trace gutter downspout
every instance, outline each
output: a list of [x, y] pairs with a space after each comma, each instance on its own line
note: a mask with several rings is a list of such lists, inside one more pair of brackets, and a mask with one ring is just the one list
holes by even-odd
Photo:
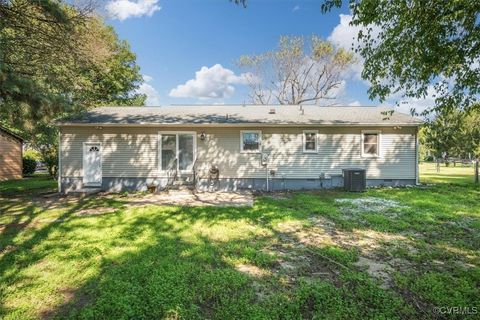
[[418, 126], [415, 135], [415, 157], [416, 161], [415, 168], [415, 173], [416, 185], [419, 185], [419, 147], [418, 130]]
[[62, 174], [61, 169], [61, 156], [62, 158], [61, 149], [61, 129], [59, 130], [58, 145], [58, 165], [57, 176], [58, 192], [61, 193], [62, 193], [61, 182], [61, 178]]

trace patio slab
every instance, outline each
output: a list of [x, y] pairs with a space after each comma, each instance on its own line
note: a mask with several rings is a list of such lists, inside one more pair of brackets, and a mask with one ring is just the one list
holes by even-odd
[[233, 206], [237, 207], [242, 206], [253, 206], [253, 195], [251, 191], [231, 192], [193, 192], [190, 190], [169, 190], [171, 191], [153, 194], [129, 196], [126, 200], [129, 204], [134, 204], [143, 205], [148, 204], [182, 206], [221, 206], [219, 207]]

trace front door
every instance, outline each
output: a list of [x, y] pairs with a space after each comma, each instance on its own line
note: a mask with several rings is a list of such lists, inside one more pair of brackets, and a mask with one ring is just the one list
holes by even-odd
[[87, 186], [100, 186], [102, 182], [102, 176], [101, 153], [101, 143], [84, 143], [83, 148], [83, 169], [84, 173], [83, 178], [83, 183]]
[[192, 174], [196, 153], [196, 132], [160, 132], [160, 141], [159, 145], [160, 149], [160, 156], [161, 170], [164, 171], [177, 170], [178, 174]]

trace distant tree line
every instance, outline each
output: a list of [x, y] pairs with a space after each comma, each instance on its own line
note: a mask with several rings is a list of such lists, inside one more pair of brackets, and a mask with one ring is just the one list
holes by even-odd
[[433, 159], [432, 160], [448, 162], [454, 160], [464, 160], [475, 163], [475, 182], [479, 182], [480, 139], [480, 104], [476, 104], [466, 111], [455, 109], [444, 112], [435, 116], [433, 120], [427, 123], [421, 131], [420, 138], [424, 151], [424, 160], [427, 152]]
[[439, 114], [433, 120], [427, 124], [423, 130], [422, 139], [424, 144], [431, 155], [438, 159], [443, 158], [453, 157], [465, 159], [475, 159], [480, 158], [480, 104], [477, 104], [467, 111], [453, 110]]

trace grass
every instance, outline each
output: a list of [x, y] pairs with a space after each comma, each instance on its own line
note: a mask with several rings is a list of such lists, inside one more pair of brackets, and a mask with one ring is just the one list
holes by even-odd
[[458, 163], [455, 167], [451, 164], [447, 167], [443, 164], [441, 164], [439, 173], [438, 171], [437, 173], [436, 164], [432, 162], [420, 163], [421, 183], [451, 183], [465, 185], [471, 185], [474, 181], [474, 165], [466, 166]]
[[47, 175], [41, 175], [37, 174], [32, 176], [27, 177], [21, 180], [13, 180], [0, 182], [0, 194], [5, 196], [6, 195], [20, 194], [23, 192], [45, 192], [54, 191], [57, 186], [57, 181], [53, 179]]
[[[39, 176], [22, 181], [0, 183], [0, 319], [60, 318], [65, 319], [255, 319], [349, 319], [476, 318], [480, 294], [480, 189], [468, 183], [466, 178], [455, 178], [458, 168], [443, 168], [438, 178], [428, 171], [421, 176], [422, 181], [439, 184], [418, 188], [372, 189], [362, 194], [351, 194], [336, 190], [296, 193], [257, 197], [253, 207], [163, 207], [152, 205], [132, 205], [126, 195], [81, 198], [42, 198], [38, 193], [55, 187], [55, 182]], [[463, 307], [462, 312], [438, 311], [438, 307]]]

